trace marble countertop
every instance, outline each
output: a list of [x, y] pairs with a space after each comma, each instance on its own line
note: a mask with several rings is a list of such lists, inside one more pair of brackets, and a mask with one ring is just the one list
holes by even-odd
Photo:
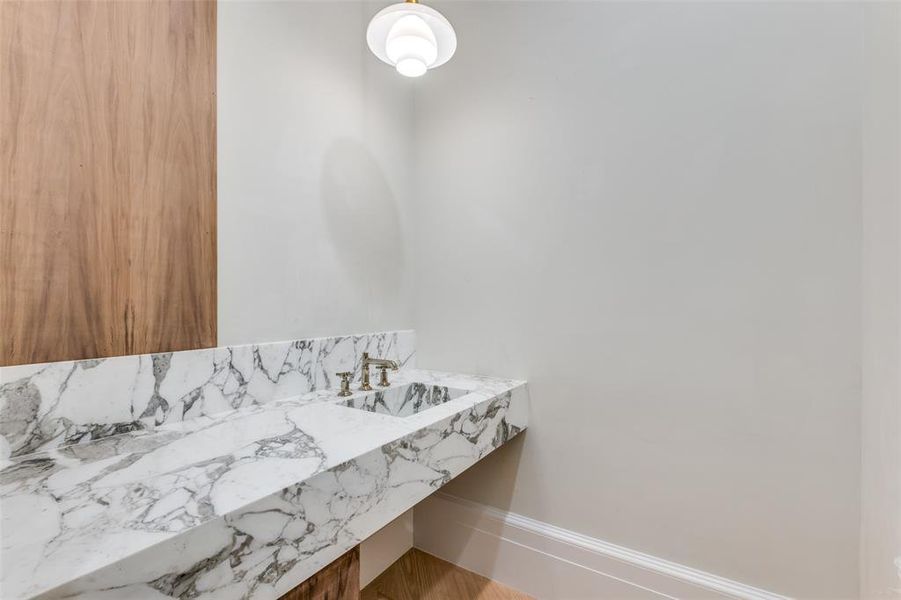
[[525, 382], [404, 369], [394, 374], [391, 390], [413, 382], [461, 390], [457, 397], [403, 418], [349, 407], [329, 389], [218, 414], [20, 456], [6, 462], [0, 474], [0, 511], [1, 515], [0, 596], [5, 599], [78, 597], [83, 599], [238, 598], [278, 598], [527, 427], [528, 395]]

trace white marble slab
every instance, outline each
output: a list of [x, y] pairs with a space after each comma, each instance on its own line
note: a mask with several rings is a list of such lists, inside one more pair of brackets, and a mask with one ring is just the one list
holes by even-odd
[[394, 375], [394, 388], [413, 381], [459, 389], [467, 393], [403, 418], [343, 406], [346, 400], [322, 389], [289, 398], [104, 438], [88, 443], [57, 447], [14, 458], [0, 473], [0, 512], [3, 520], [0, 559], [0, 597], [11, 600], [31, 598], [127, 599], [131, 598], [276, 599], [527, 427], [528, 393], [524, 382], [404, 369]]
[[145, 429], [301, 394], [331, 386], [336, 372], [346, 370], [358, 372], [362, 353], [394, 360], [407, 367], [415, 367], [415, 333], [408, 330], [142, 355], [5, 367], [0, 368], [0, 460], [52, 447], [89, 441], [129, 431]]

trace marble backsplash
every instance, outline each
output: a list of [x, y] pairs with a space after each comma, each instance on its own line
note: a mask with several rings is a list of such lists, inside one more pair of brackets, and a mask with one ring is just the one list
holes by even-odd
[[408, 330], [163, 353], [5, 367], [0, 368], [0, 459], [82, 442], [137, 429], [146, 429], [336, 386], [335, 372], [351, 370], [358, 374], [363, 352], [397, 361], [405, 367], [415, 367], [415, 332]]

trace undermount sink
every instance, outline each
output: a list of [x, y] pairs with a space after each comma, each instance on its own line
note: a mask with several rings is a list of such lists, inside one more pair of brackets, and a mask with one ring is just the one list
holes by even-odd
[[443, 386], [419, 383], [410, 383], [382, 390], [374, 390], [368, 393], [354, 397], [340, 403], [348, 407], [396, 417], [407, 417], [463, 396], [468, 393], [467, 391]]

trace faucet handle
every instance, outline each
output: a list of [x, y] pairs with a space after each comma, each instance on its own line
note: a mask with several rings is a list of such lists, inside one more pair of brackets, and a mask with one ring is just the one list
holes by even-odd
[[382, 387], [389, 387], [390, 383], [387, 376], [387, 370], [392, 367], [388, 365], [380, 365], [376, 368], [378, 368], [380, 372], [380, 377], [378, 385]]
[[351, 371], [346, 371], [342, 372], [338, 372], [335, 374], [341, 378], [341, 388], [337, 395], [343, 397], [352, 395], [350, 388], [350, 379], [353, 374]]

